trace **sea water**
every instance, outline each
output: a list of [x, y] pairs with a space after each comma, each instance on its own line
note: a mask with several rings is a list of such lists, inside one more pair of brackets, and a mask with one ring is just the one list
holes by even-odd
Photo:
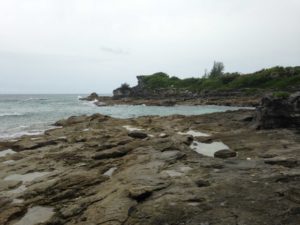
[[90, 115], [95, 113], [99, 113], [118, 118], [132, 118], [140, 116], [153, 115], [165, 116], [174, 114], [187, 115], [197, 115], [215, 112], [221, 112], [229, 110], [237, 110], [237, 107], [217, 106], [176, 106], [172, 107], [150, 106], [139, 105], [135, 106], [129, 105], [122, 105], [98, 107], [91, 102], [83, 101], [79, 100], [80, 96], [87, 96], [85, 95], [72, 94], [66, 95], [0, 95], [0, 139], [11, 139], [19, 137], [26, 134], [33, 135], [42, 133], [45, 130], [51, 128], [53, 123], [60, 119], [67, 118], [73, 115]]

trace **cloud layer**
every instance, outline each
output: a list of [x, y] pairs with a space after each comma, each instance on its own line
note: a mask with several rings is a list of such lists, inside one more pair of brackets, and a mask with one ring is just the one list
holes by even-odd
[[300, 56], [300, 29], [298, 29], [300, 18], [300, 2], [296, 0], [267, 0], [263, 1], [253, 0], [166, 0], [162, 1], [154, 0], [42, 0], [11, 0], [0, 2], [0, 93], [87, 93], [93, 91], [101, 93], [109, 93], [113, 88], [126, 81], [134, 85], [136, 74], [150, 74], [161, 70], [180, 77], [201, 76], [206, 68], [209, 69], [214, 60], [223, 61], [227, 71], [251, 72], [266, 67], [278, 65], [298, 65]]

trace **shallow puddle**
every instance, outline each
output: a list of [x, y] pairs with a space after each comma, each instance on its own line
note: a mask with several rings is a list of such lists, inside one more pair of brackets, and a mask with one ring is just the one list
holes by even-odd
[[126, 126], [121, 126], [124, 128], [128, 130], [129, 131], [140, 131], [144, 130], [140, 128], [136, 128], [129, 125], [124, 125]]
[[34, 172], [32, 173], [28, 173], [23, 175], [17, 174], [10, 175], [4, 178], [4, 180], [15, 180], [24, 182], [28, 182], [33, 181], [33, 180], [44, 176], [50, 173], [51, 172]]
[[33, 225], [47, 222], [54, 214], [53, 208], [49, 207], [46, 207], [37, 206], [30, 208], [25, 215], [19, 222], [15, 223], [15, 225]]
[[111, 177], [116, 169], [118, 168], [116, 167], [112, 167], [114, 168], [111, 168], [102, 175]]
[[1, 162], [6, 165], [11, 165], [15, 163], [15, 160], [9, 160]]
[[202, 132], [191, 130], [190, 130], [186, 132], [178, 132], [178, 134], [183, 135], [190, 135], [194, 137], [208, 137], [211, 135]]
[[200, 154], [212, 157], [214, 157], [214, 153], [220, 150], [229, 149], [229, 147], [222, 142], [221, 142], [203, 143], [195, 141], [193, 141], [193, 142], [190, 146], [193, 150]]
[[16, 152], [11, 149], [7, 149], [7, 150], [0, 151], [0, 157], [4, 157], [8, 155], [15, 154]]

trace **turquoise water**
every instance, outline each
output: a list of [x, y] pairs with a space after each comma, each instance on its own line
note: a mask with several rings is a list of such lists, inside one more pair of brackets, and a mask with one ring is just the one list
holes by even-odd
[[228, 110], [234, 110], [238, 109], [237, 107], [215, 106], [181, 106], [169, 107], [147, 106], [129, 106], [124, 105], [101, 107], [97, 107], [92, 103], [78, 100], [79, 95], [75, 94], [73, 95], [0, 95], [0, 139], [15, 138], [27, 134], [38, 134], [47, 129], [51, 128], [51, 124], [60, 119], [69, 117], [73, 115], [90, 115], [95, 113], [99, 113], [119, 118], [130, 118], [148, 115], [159, 115], [163, 116], [175, 114], [190, 115], [196, 115], [215, 112], [220, 112]]

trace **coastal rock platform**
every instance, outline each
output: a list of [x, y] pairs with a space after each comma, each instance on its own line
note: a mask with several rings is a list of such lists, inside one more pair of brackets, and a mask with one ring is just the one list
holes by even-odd
[[[296, 128], [285, 129], [255, 130], [252, 125], [253, 110], [239, 110], [196, 116], [186, 116], [176, 115], [164, 117], [148, 116], [131, 119], [118, 119], [98, 114], [90, 116], [73, 117], [57, 122], [58, 128], [46, 131], [44, 135], [34, 136], [25, 136], [19, 139], [0, 143], [0, 182], [0, 224], [27, 224], [25, 220], [34, 221], [28, 224], [53, 224], [114, 225], [168, 225], [260, 225], [264, 224], [277, 225], [295, 225], [300, 223], [300, 133]], [[221, 150], [227, 157], [215, 158], [214, 153]]]

